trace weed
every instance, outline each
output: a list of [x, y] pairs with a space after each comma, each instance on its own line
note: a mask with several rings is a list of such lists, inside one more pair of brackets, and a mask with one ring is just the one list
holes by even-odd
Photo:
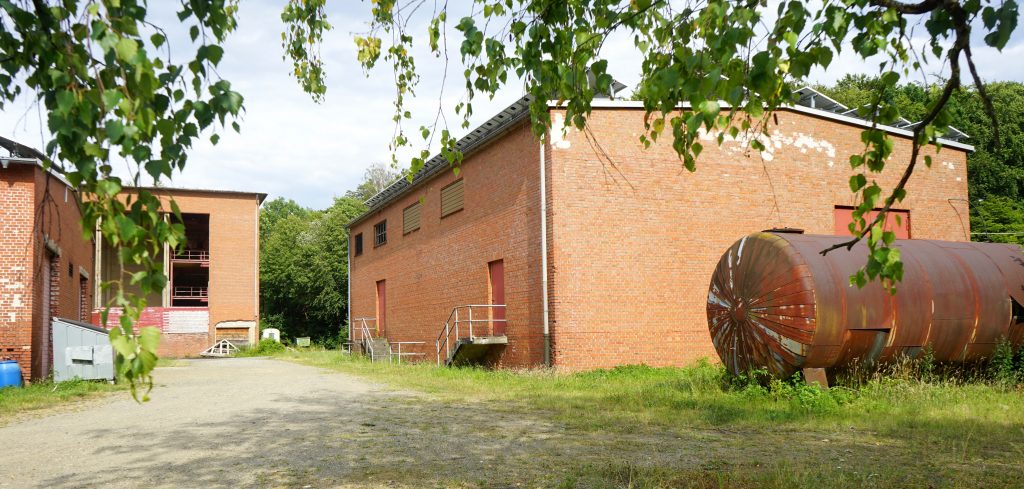
[[1022, 377], [1022, 370], [1019, 363], [1016, 358], [1017, 355], [1013, 347], [1005, 338], [1001, 338], [994, 350], [993, 355], [988, 365], [988, 377], [999, 384], [1008, 385], [1013, 385], [1021, 381]]

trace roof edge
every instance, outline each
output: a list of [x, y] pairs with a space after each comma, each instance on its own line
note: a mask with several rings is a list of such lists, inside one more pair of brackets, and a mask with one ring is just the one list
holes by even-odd
[[262, 204], [268, 195], [267, 193], [254, 192], [248, 191], [225, 190], [215, 189], [186, 188], [154, 186], [123, 186], [122, 190], [146, 190], [155, 192], [173, 193], [177, 192], [186, 193], [207, 193], [246, 196], [256, 196], [259, 204]]
[[[914, 132], [887, 125], [875, 124], [866, 120], [808, 107], [787, 104], [779, 107], [783, 110], [787, 110], [867, 128], [875, 127], [889, 133], [912, 138]], [[644, 109], [643, 103], [639, 101], [609, 100], [594, 100], [591, 105], [594, 108], [615, 108]], [[974, 152], [975, 146], [944, 138], [937, 138], [942, 145], [967, 151]], [[680, 109], [690, 109], [690, 103], [685, 103], [676, 107]], [[548, 101], [549, 107], [560, 107], [557, 101]], [[720, 106], [725, 110], [731, 106], [723, 101], [719, 101]]]

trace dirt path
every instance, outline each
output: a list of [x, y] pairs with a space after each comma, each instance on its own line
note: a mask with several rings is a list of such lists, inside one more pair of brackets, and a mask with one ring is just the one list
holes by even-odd
[[[543, 412], [528, 412], [514, 406], [474, 403], [447, 404], [424, 394], [397, 391], [358, 377], [278, 360], [252, 358], [190, 361], [184, 366], [159, 369], [152, 402], [139, 406], [122, 393], [0, 426], [0, 488], [63, 487], [295, 487], [299, 488], [342, 487], [621, 487], [631, 485], [636, 468], [674, 473], [672, 481], [658, 486], [718, 486], [720, 474], [731, 469], [759, 471], [770, 462], [787, 486], [823, 487], [813, 476], [802, 479], [800, 466], [837, 471], [829, 487], [874, 486], [877, 467], [907, 467], [936, 487], [955, 486], [948, 478], [975, 465], [936, 459], [932, 448], [916, 446], [912, 440], [885, 439], [867, 432], [817, 433], [785, 429], [753, 432], [684, 429], [674, 432], [633, 427], [627, 422], [610, 430], [581, 431], [554, 421]], [[899, 473], [880, 486], [900, 485]], [[1000, 473], [1019, 469], [985, 466]]]
[[191, 361], [187, 366], [158, 369], [158, 386], [150, 403], [139, 406], [122, 394], [90, 403], [80, 409], [19, 421], [0, 429], [0, 487], [293, 487], [471, 485], [508, 487], [524, 480], [547, 486], [560, 480], [562, 472], [623, 452], [640, 464], [668, 456], [678, 463], [688, 455], [675, 450], [663, 450], [648, 436], [589, 437], [576, 435], [536, 414], [524, 414], [478, 405], [446, 405], [422, 395], [391, 390], [360, 378], [281, 361], [253, 358]]

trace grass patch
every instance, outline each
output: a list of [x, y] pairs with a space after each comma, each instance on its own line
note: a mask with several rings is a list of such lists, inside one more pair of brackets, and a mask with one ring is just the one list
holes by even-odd
[[15, 416], [26, 412], [59, 406], [106, 394], [111, 392], [127, 390], [127, 386], [120, 384], [116, 385], [101, 381], [72, 380], [58, 383], [47, 381], [34, 383], [22, 388], [6, 388], [0, 389], [0, 423], [5, 423]]
[[400, 388], [429, 393], [448, 403], [485, 402], [494, 408], [516, 412], [539, 411], [588, 436], [625, 436], [639, 432], [710, 438], [726, 440], [712, 442], [718, 449], [737, 452], [738, 458], [726, 458], [726, 465], [700, 469], [647, 465], [629, 466], [611, 460], [607, 466], [582, 469], [568, 477], [565, 487], [776, 487], [921, 486], [944, 487], [1013, 486], [1024, 467], [1024, 385], [999, 379], [903, 376], [883, 375], [863, 376], [825, 392], [800, 382], [773, 381], [769, 386], [731, 378], [722, 367], [703, 362], [684, 368], [656, 368], [633, 366], [569, 374], [545, 370], [490, 370], [470, 368], [438, 368], [431, 364], [371, 363], [362, 358], [329, 350], [278, 353], [280, 358], [372, 378]]
[[321, 350], [283, 352], [278, 357], [365, 376], [400, 387], [426, 392], [451, 400], [498, 401], [548, 411], [577, 426], [589, 429], [601, 429], [627, 422], [658, 427], [680, 426], [711, 428], [726, 426], [738, 428], [790, 425], [821, 429], [860, 427], [879, 430], [921, 427], [926, 431], [948, 432], [958, 435], [973, 425], [987, 435], [1010, 429], [1024, 436], [1024, 386], [995, 383], [943, 381], [927, 382], [901, 378], [880, 377], [861, 382], [857, 388], [836, 387], [826, 392], [800, 382], [776, 381], [766, 387], [754, 382], [735, 381], [723, 368], [703, 361], [684, 368], [659, 368], [631, 366], [569, 374], [546, 370], [491, 370], [475, 368], [437, 368], [431, 364], [406, 364], [370, 363], [361, 357]]

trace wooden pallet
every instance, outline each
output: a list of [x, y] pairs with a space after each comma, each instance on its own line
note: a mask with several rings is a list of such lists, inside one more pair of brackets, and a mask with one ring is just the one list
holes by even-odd
[[239, 351], [238, 347], [228, 340], [221, 340], [201, 353], [201, 356], [206, 357], [225, 357], [230, 356]]

